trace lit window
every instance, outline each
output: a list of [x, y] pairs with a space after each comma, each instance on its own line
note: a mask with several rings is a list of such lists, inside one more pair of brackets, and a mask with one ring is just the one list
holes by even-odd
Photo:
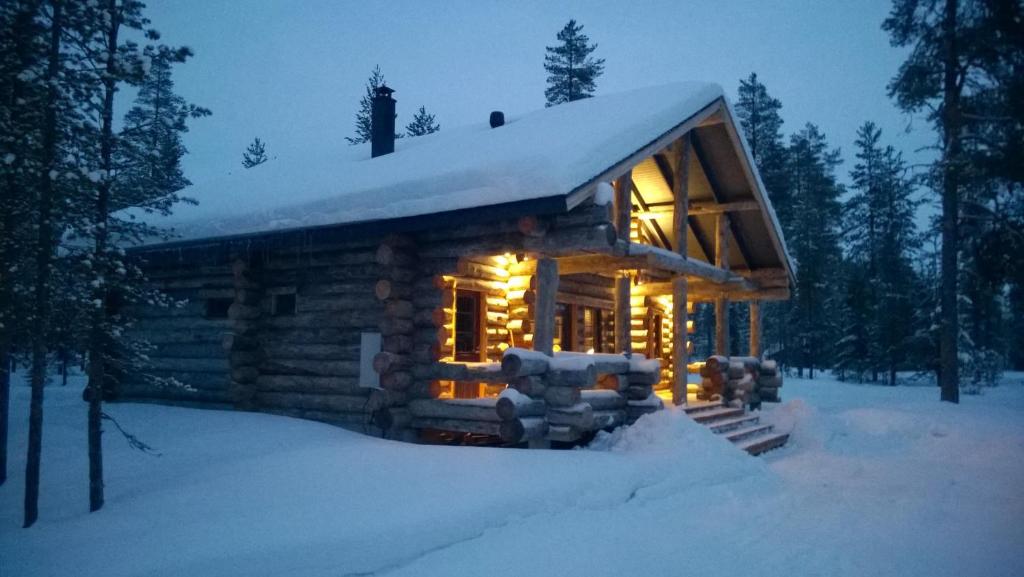
[[464, 290], [457, 290], [455, 308], [455, 359], [459, 361], [474, 362], [481, 360], [481, 305], [483, 301], [479, 292]]

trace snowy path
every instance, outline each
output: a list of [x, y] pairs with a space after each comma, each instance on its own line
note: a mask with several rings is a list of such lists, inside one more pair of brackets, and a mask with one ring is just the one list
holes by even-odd
[[795, 427], [790, 447], [753, 459], [673, 411], [653, 416], [582, 451], [561, 452], [413, 446], [372, 439], [324, 425], [271, 416], [138, 405], [113, 405], [110, 410], [124, 425], [163, 453], [158, 459], [129, 450], [115, 431], [107, 434], [108, 505], [100, 514], [86, 514], [85, 409], [77, 388], [48, 388], [41, 521], [30, 530], [19, 529], [28, 391], [22, 384], [13, 390], [12, 478], [0, 491], [0, 575], [226, 575], [548, 575], [571, 576], [695, 574], [1006, 576], [1024, 575], [1024, 386], [1019, 380], [955, 407], [939, 405], [934, 388], [884, 388], [789, 379], [783, 391], [789, 402], [767, 412], [782, 428]]

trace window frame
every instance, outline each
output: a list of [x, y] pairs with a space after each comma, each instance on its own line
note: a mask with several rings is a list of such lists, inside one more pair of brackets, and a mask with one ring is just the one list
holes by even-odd
[[[487, 345], [484, 319], [486, 302], [483, 292], [466, 289], [456, 289], [455, 300], [453, 307], [453, 346], [452, 351], [454, 360], [461, 362], [482, 362], [485, 358]], [[459, 350], [459, 339], [460, 333], [473, 335], [473, 347], [469, 350]], [[460, 328], [460, 315], [471, 315], [472, 326], [469, 330]], [[469, 311], [460, 306], [460, 299], [472, 299], [473, 303]]]

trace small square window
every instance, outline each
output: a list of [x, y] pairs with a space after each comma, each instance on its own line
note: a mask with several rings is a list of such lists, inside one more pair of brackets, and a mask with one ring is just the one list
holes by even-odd
[[211, 319], [227, 318], [229, 309], [233, 302], [233, 299], [229, 298], [211, 298], [206, 300], [205, 317]]
[[273, 316], [291, 316], [296, 314], [296, 295], [293, 293], [288, 293], [286, 294], [278, 294], [274, 296], [273, 309]]

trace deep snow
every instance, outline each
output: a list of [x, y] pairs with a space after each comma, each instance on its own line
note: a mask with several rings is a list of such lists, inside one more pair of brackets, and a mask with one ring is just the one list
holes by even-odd
[[445, 575], [796, 575], [1007, 576], [1024, 574], [1024, 384], [1019, 379], [955, 406], [940, 404], [935, 388], [864, 386], [789, 378], [782, 392], [788, 402], [765, 410], [765, 417], [793, 430], [791, 445], [760, 458], [749, 457], [676, 411], [664, 411], [595, 441], [587, 451], [539, 451], [406, 445], [372, 438], [320, 424], [274, 416], [129, 404], [108, 406], [109, 412], [163, 455], [154, 458], [130, 449], [116, 431], [106, 433], [107, 507], [99, 513], [87, 514], [85, 411], [78, 386], [47, 388], [41, 519], [31, 530], [19, 529], [28, 390], [20, 381], [13, 389], [11, 479], [0, 490], [0, 575], [190, 575]]

